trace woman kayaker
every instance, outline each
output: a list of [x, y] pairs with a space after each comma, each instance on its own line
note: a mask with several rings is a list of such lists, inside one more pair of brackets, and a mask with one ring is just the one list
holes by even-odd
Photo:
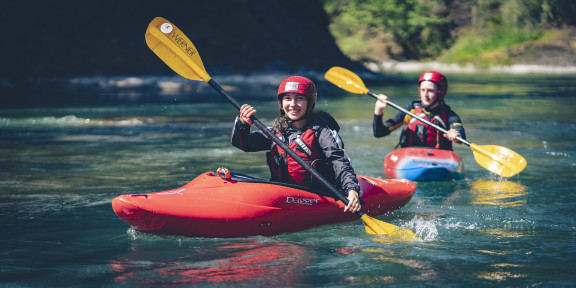
[[[356, 212], [360, 210], [361, 206], [359, 198], [361, 191], [355, 172], [344, 149], [342, 140], [338, 133], [340, 127], [334, 118], [326, 112], [317, 112], [313, 111], [317, 98], [317, 93], [315, 85], [311, 80], [300, 76], [292, 76], [283, 80], [278, 89], [277, 98], [280, 116], [276, 118], [271, 131], [276, 135], [308, 163], [315, 167], [322, 176], [329, 181], [347, 197], [349, 202], [344, 211]], [[289, 156], [273, 141], [265, 136], [261, 131], [250, 132], [250, 127], [253, 123], [250, 118], [256, 114], [255, 108], [244, 103], [240, 110], [240, 114], [236, 119], [232, 134], [232, 145], [246, 152], [252, 152], [270, 150], [267, 154], [267, 159], [271, 174], [271, 180], [281, 182], [301, 185], [321, 190], [324, 188], [316, 181], [308, 171]]]
[[448, 150], [452, 150], [452, 141], [458, 142], [455, 138], [460, 137], [466, 140], [465, 131], [459, 116], [444, 102], [448, 87], [448, 82], [446, 77], [441, 73], [434, 71], [427, 71], [422, 74], [418, 81], [419, 96], [421, 100], [415, 100], [410, 104], [407, 105], [403, 108], [447, 130], [447, 134], [441, 135], [442, 132], [419, 120], [399, 110], [393, 117], [383, 122], [383, 111], [387, 106], [388, 97], [383, 94], [379, 94], [375, 105], [373, 125], [373, 133], [375, 137], [380, 138], [388, 135], [393, 131], [405, 124], [406, 126], [400, 135], [399, 147], [431, 147]]

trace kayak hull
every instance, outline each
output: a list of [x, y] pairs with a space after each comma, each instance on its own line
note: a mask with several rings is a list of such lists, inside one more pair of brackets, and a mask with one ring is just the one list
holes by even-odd
[[384, 162], [384, 170], [385, 174], [392, 178], [398, 178], [407, 179], [413, 181], [423, 182], [430, 181], [444, 181], [459, 180], [464, 177], [462, 160], [459, 155], [452, 151], [439, 149], [418, 147], [409, 147], [397, 149], [387, 155]]
[[[358, 216], [351, 213], [343, 213], [344, 204], [330, 197], [320, 195], [304, 190], [268, 182], [264, 183], [254, 183], [221, 178], [210, 171], [199, 176], [187, 184], [177, 189], [153, 193], [121, 195], [112, 200], [112, 207], [117, 216], [138, 231], [163, 235], [177, 235], [193, 237], [214, 237], [223, 238], [262, 235], [267, 236], [298, 231], [318, 226], [356, 220]], [[365, 204], [361, 210], [371, 216], [378, 216], [402, 207], [412, 198], [416, 188], [413, 182], [403, 179], [378, 179], [362, 176], [357, 176], [363, 192], [362, 198]]]

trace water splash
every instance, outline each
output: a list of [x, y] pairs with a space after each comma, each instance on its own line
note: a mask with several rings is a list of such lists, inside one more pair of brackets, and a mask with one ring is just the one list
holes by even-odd
[[437, 226], [434, 220], [424, 220], [421, 216], [417, 216], [406, 224], [410, 229], [414, 230], [416, 235], [424, 241], [431, 241], [436, 239], [439, 234], [438, 231]]

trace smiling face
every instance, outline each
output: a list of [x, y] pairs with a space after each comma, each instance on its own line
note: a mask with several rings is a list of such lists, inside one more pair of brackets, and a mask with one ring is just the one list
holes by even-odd
[[421, 101], [423, 106], [431, 108], [435, 108], [438, 104], [437, 98], [438, 93], [438, 89], [436, 83], [429, 81], [424, 81], [420, 83], [419, 89], [419, 93]]
[[305, 120], [302, 118], [306, 115], [306, 111], [308, 106], [308, 98], [303, 95], [295, 93], [287, 93], [283, 95], [282, 102], [282, 108], [285, 114], [291, 121]]

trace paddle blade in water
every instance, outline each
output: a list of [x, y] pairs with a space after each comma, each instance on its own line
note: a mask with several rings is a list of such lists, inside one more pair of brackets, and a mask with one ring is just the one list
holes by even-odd
[[333, 67], [325, 73], [325, 78], [332, 83], [340, 88], [345, 90], [351, 93], [360, 94], [366, 94], [370, 91], [365, 86], [361, 78], [354, 73], [344, 68], [340, 67]]
[[387, 242], [402, 242], [420, 240], [411, 230], [393, 225], [373, 218], [365, 214], [361, 218], [365, 226], [366, 233], [371, 234], [379, 235]]
[[527, 163], [523, 157], [517, 153], [505, 147], [494, 145], [477, 145], [472, 143], [469, 147], [473, 150], [475, 159], [479, 165], [490, 171], [503, 177], [511, 177], [521, 172], [526, 167]]
[[146, 31], [145, 38], [147, 44], [150, 49], [173, 70], [181, 76], [192, 80], [208, 82], [211, 78], [206, 72], [201, 59], [197, 50], [193, 44], [183, 32], [167, 20], [161, 17], [156, 17], [149, 25]]

